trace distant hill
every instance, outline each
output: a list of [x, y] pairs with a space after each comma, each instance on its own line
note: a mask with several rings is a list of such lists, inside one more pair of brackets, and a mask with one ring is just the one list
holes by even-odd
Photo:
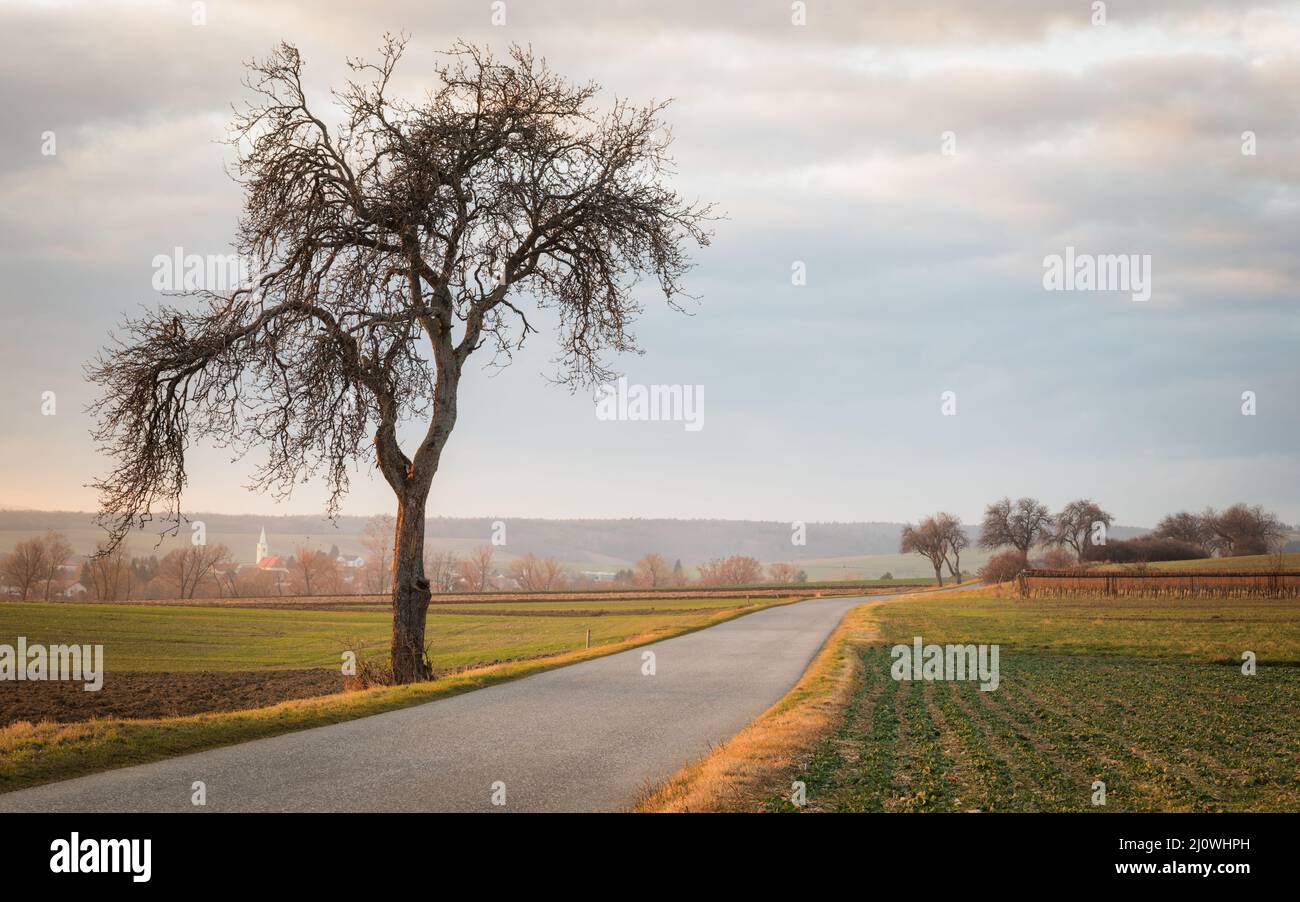
[[[901, 524], [885, 522], [806, 523], [806, 545], [791, 545], [792, 526], [789, 522], [715, 519], [548, 519], [504, 517], [507, 543], [500, 551], [502, 557], [532, 553], [599, 570], [626, 564], [653, 550], [671, 561], [680, 558], [687, 566], [733, 554], [747, 554], [762, 561], [819, 559], [897, 554]], [[317, 516], [268, 516], [194, 513], [191, 519], [204, 521], [210, 542], [226, 542], [240, 559], [250, 556], [259, 531], [265, 527], [273, 553], [291, 552], [299, 543], [325, 547], [335, 543], [344, 552], [361, 552], [361, 537], [367, 517], [343, 516], [334, 523]], [[88, 512], [0, 511], [0, 551], [6, 551], [24, 537], [52, 529], [65, 532], [79, 554], [90, 553], [101, 534]], [[426, 541], [430, 547], [464, 551], [490, 540], [495, 518], [440, 518], [427, 520]], [[157, 528], [138, 533], [131, 541], [133, 554], [155, 553]], [[1144, 533], [1144, 529], [1115, 526], [1110, 535], [1121, 539]], [[168, 540], [157, 551], [163, 553], [177, 540]], [[978, 530], [968, 526], [973, 540]]]

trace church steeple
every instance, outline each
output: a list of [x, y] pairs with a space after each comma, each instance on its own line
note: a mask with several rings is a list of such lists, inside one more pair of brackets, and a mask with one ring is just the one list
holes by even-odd
[[265, 558], [269, 556], [269, 549], [264, 526], [261, 530], [260, 538], [257, 545], [255, 563], [258, 563]]

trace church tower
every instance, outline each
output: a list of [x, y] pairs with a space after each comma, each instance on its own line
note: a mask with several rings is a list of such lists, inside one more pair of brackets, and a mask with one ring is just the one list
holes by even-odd
[[260, 561], [269, 556], [269, 549], [265, 529], [263, 526], [261, 533], [256, 552], [255, 563], [260, 563]]

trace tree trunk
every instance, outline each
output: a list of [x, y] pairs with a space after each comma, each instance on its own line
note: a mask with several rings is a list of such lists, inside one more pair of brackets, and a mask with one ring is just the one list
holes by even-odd
[[425, 498], [412, 492], [399, 500], [394, 547], [393, 580], [392, 594], [393, 620], [391, 647], [392, 666], [395, 682], [402, 684], [431, 678], [432, 673], [425, 656], [425, 623], [431, 596], [430, 585], [424, 573], [423, 552], [425, 525]]
[[938, 563], [933, 564], [939, 588], [943, 586], [942, 565]]

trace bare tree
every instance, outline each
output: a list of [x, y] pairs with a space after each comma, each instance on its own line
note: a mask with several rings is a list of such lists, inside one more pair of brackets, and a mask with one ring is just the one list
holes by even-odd
[[715, 559], [700, 565], [699, 569], [701, 585], [734, 586], [753, 585], [761, 580], [763, 570], [760, 562], [751, 556], [733, 555], [723, 559]]
[[395, 518], [388, 514], [380, 514], [368, 519], [363, 530], [362, 542], [368, 553], [368, 560], [364, 562], [365, 573], [370, 578], [370, 590], [378, 595], [390, 592], [393, 561], [393, 540], [396, 523]]
[[0, 572], [6, 583], [19, 590], [19, 599], [25, 601], [30, 593], [48, 576], [49, 569], [44, 541], [39, 536], [17, 542], [13, 551], [6, 555], [0, 563]]
[[482, 545], [475, 548], [470, 554], [467, 559], [460, 564], [461, 576], [465, 581], [468, 591], [475, 592], [486, 591], [491, 588], [491, 570], [494, 553], [492, 545]]
[[283, 595], [283, 581], [284, 574], [277, 570], [271, 571], [245, 567], [239, 569], [234, 573], [232, 595], [248, 597], [253, 596], [266, 596]]
[[933, 567], [938, 585], [943, 587], [943, 577], [942, 568], [947, 560], [948, 546], [948, 537], [934, 517], [926, 517], [916, 527], [908, 523], [903, 527], [900, 538], [900, 553], [917, 553], [927, 558]]
[[1202, 516], [1210, 549], [1222, 556], [1261, 555], [1278, 550], [1286, 542], [1287, 528], [1276, 514], [1265, 510], [1262, 506], [1237, 503], [1221, 512], [1208, 509]]
[[634, 567], [635, 579], [638, 584], [652, 588], [660, 587], [666, 583], [671, 572], [665, 559], [657, 553], [648, 553], [636, 562]]
[[527, 592], [540, 591], [542, 587], [541, 563], [539, 558], [532, 552], [512, 562], [509, 568], [509, 574], [517, 583], [520, 589]]
[[775, 562], [768, 565], [767, 569], [769, 581], [779, 585], [787, 585], [795, 582], [797, 574], [796, 568], [793, 564], [786, 562]]
[[[672, 306], [680, 303], [688, 243], [707, 244], [710, 207], [687, 203], [663, 184], [672, 171], [660, 104], [639, 108], [619, 99], [602, 116], [595, 107], [598, 85], [571, 83], [517, 46], [503, 60], [460, 42], [434, 68], [440, 84], [416, 104], [388, 96], [406, 38], [388, 36], [377, 62], [349, 61], [354, 79], [334, 94], [343, 124], [331, 129], [309, 100], [299, 50], [285, 42], [266, 60], [251, 63], [246, 84], [256, 97], [235, 120], [232, 139], [246, 200], [235, 249], [253, 260], [254, 285], [226, 295], [199, 293], [206, 309], [166, 306], [126, 324], [126, 336], [91, 365], [88, 376], [104, 391], [96, 437], [118, 464], [99, 484], [102, 520], [114, 542], [150, 519], [154, 507], [178, 524], [188, 444], [200, 436], [270, 451], [256, 485], [287, 492], [306, 473], [322, 473], [330, 490], [328, 513], [337, 512], [354, 459], [370, 458], [397, 496], [391, 653], [394, 678], [401, 684], [430, 676], [423, 645], [430, 586], [423, 569], [425, 514], [430, 487], [457, 417], [459, 382], [470, 355], [487, 344], [504, 364], [532, 331], [521, 294], [550, 311], [559, 327], [555, 380], [576, 388], [609, 379], [603, 355], [635, 349], [629, 326], [641, 310], [631, 287], [648, 272]], [[425, 423], [425, 434], [409, 453], [398, 444], [397, 424], [415, 418]]]
[[1083, 561], [1093, 543], [1093, 536], [1097, 529], [1097, 524], [1102, 524], [1102, 529], [1108, 529], [1114, 521], [1113, 515], [1103, 509], [1091, 499], [1079, 499], [1069, 503], [1053, 518], [1052, 533], [1046, 539], [1046, 544], [1068, 548], [1074, 551], [1077, 560]]
[[60, 570], [72, 556], [73, 549], [61, 533], [47, 532], [43, 540], [46, 567], [47, 571], [44, 577], [44, 600], [49, 600], [53, 584], [57, 578]]
[[559, 587], [563, 580], [563, 568], [559, 561], [552, 557], [542, 559], [531, 552], [514, 561], [510, 569], [510, 574], [518, 583], [521, 590], [531, 592], [550, 591]]
[[552, 591], [563, 588], [568, 579], [567, 571], [559, 560], [553, 557], [548, 557], [542, 560], [542, 577], [545, 590]]
[[114, 601], [130, 598], [133, 580], [133, 570], [125, 544], [109, 551], [93, 556], [88, 563], [88, 567], [91, 583], [90, 589], [96, 599], [106, 601]]
[[223, 543], [214, 546], [200, 545], [191, 545], [173, 550], [164, 556], [159, 565], [158, 579], [173, 590], [181, 598], [194, 598], [200, 587], [206, 584], [208, 589], [216, 589], [216, 573], [220, 565], [228, 561], [230, 556], [228, 548]]
[[296, 549], [292, 565], [290, 569], [295, 591], [300, 594], [328, 594], [338, 591], [339, 579], [336, 560], [324, 551], [313, 549], [307, 546], [300, 546]]
[[680, 559], [677, 559], [674, 564], [671, 575], [671, 581], [674, 586], [684, 586], [688, 584], [689, 579]]
[[1210, 545], [1211, 534], [1204, 516], [1187, 511], [1180, 511], [1167, 515], [1161, 519], [1151, 534], [1158, 538], [1167, 538], [1206, 548]]
[[426, 554], [425, 566], [426, 574], [430, 582], [431, 590], [436, 593], [448, 593], [455, 590], [461, 562], [457, 554], [449, 551]]
[[950, 573], [958, 583], [962, 580], [962, 575], [960, 559], [962, 551], [969, 546], [969, 538], [959, 518], [949, 513], [941, 512], [933, 517], [937, 527], [943, 537], [945, 545], [944, 559]]
[[1046, 506], [1031, 497], [1022, 497], [1013, 503], [1008, 497], [990, 504], [986, 509], [979, 543], [986, 549], [1009, 545], [1027, 554], [1032, 547], [1047, 537], [1052, 526], [1052, 518]]

